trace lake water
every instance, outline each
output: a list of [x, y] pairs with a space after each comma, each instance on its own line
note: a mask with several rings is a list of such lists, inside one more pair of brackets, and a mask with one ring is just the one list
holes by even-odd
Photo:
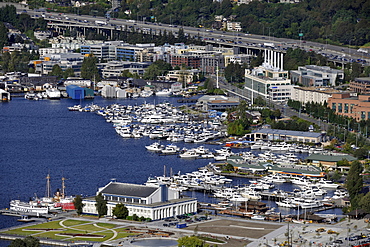
[[[180, 171], [182, 173], [191, 172], [209, 163], [210, 160], [191, 160], [181, 159], [175, 156], [162, 156], [146, 151], [145, 146], [153, 142], [147, 137], [139, 139], [124, 139], [117, 134], [111, 124], [106, 122], [104, 118], [96, 114], [68, 111], [67, 107], [79, 104], [79, 100], [64, 99], [52, 101], [48, 100], [30, 101], [23, 98], [13, 98], [11, 102], [0, 104], [0, 128], [1, 132], [0, 147], [0, 208], [7, 208], [11, 199], [19, 199], [25, 201], [34, 196], [40, 197], [45, 196], [46, 188], [46, 176], [50, 172], [52, 192], [61, 187], [61, 178], [66, 177], [66, 195], [94, 195], [99, 187], [105, 186], [113, 177], [119, 182], [136, 183], [143, 184], [149, 176], [162, 175], [165, 164], [168, 172], [171, 167], [174, 173]], [[159, 103], [166, 101], [178, 105], [177, 98], [157, 97], [133, 99], [108, 100], [97, 97], [93, 100], [86, 100], [82, 102], [82, 106], [92, 102], [102, 106], [116, 103], [128, 105], [137, 105], [147, 102]], [[0, 229], [20, 224], [15, 217], [0, 216]], [[187, 192], [188, 195], [199, 197], [199, 201], [207, 201], [211, 202], [215, 200], [202, 193]], [[244, 184], [248, 180], [239, 178], [234, 180], [233, 184]], [[183, 143], [178, 146], [194, 147], [200, 144], [187, 144]], [[221, 148], [221, 146], [205, 146], [212, 149]]]

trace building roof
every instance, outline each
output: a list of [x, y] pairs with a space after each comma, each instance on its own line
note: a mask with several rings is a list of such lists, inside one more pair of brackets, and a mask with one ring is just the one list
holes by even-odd
[[140, 185], [124, 183], [115, 182], [111, 182], [103, 188], [100, 192], [103, 194], [116, 195], [120, 196], [137, 197], [144, 198], [149, 196], [159, 189], [158, 187], [152, 187], [144, 185]]
[[318, 138], [322, 135], [321, 133], [313, 132], [295, 131], [289, 130], [271, 129], [258, 129], [260, 130], [256, 130], [252, 131], [253, 135], [254, 133], [269, 134], [283, 135], [294, 136], [299, 136], [313, 138]]
[[329, 162], [337, 162], [342, 160], [345, 159], [351, 162], [357, 159], [350, 155], [333, 155], [315, 154], [311, 154], [305, 159], [310, 160], [322, 161]]
[[360, 78], [355, 78], [356, 83], [357, 82], [370, 83], [370, 77], [358, 77]]

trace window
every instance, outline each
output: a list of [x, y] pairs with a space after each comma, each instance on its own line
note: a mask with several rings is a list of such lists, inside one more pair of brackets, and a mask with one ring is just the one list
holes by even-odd
[[344, 113], [348, 113], [349, 107], [348, 108], [348, 103], [345, 103], [344, 106]]
[[353, 110], [354, 104], [350, 104], [350, 113], [353, 113]]
[[336, 103], [332, 103], [332, 110], [336, 111]]
[[341, 113], [342, 113], [342, 103], [338, 103], [338, 112]]

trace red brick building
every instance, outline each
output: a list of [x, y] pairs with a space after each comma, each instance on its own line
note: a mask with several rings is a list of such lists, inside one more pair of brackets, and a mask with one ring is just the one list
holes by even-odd
[[355, 96], [357, 97], [350, 96], [350, 93], [334, 93], [328, 100], [328, 107], [335, 111], [339, 115], [350, 117], [357, 120], [357, 121], [370, 119], [370, 94], [366, 94]]
[[170, 62], [173, 67], [177, 66], [182, 67], [180, 66], [184, 65], [193, 69], [200, 69], [201, 65], [201, 59], [199, 56], [193, 55], [174, 54], [171, 54], [171, 57]]
[[370, 77], [363, 77], [359, 78], [355, 78], [355, 80], [350, 82], [350, 90], [361, 94], [370, 94]]

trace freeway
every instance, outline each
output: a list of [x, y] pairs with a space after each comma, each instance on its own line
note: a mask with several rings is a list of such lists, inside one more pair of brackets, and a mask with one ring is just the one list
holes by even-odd
[[[33, 18], [43, 18], [49, 21], [49, 25], [72, 26], [97, 28], [112, 30], [122, 30], [128, 26], [137, 30], [151, 31], [157, 33], [165, 31], [170, 31], [176, 34], [180, 28], [183, 28], [185, 35], [202, 38], [207, 43], [218, 45], [223, 45], [261, 50], [268, 48], [283, 52], [290, 48], [298, 48], [319, 53], [326, 57], [330, 60], [343, 65], [349, 62], [357, 62], [365, 66], [370, 66], [370, 54], [359, 52], [356, 49], [308, 41], [274, 37], [270, 35], [259, 35], [237, 32], [229, 32], [204, 28], [200, 28], [184, 26], [180, 26], [154, 22], [147, 22], [140, 20], [114, 19], [107, 19], [103, 17], [84, 15], [80, 15], [69, 13], [43, 12], [28, 9], [23, 6], [18, 4], [14, 4], [17, 8], [18, 13], [27, 13]], [[107, 23], [104, 25], [97, 25], [95, 21]], [[0, 6], [6, 4], [0, 2]]]

